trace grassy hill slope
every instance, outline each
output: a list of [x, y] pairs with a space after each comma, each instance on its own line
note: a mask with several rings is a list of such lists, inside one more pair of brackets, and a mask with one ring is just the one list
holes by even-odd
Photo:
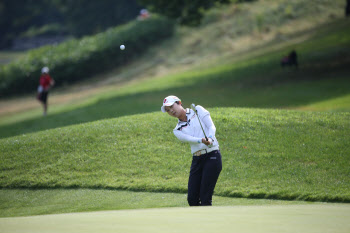
[[[0, 166], [0, 188], [101, 188], [146, 191], [186, 192], [188, 173], [191, 157], [188, 146], [179, 142], [171, 132], [177, 120], [161, 113], [150, 113], [100, 121], [45, 131], [0, 140], [0, 154], [2, 162]], [[233, 108], [215, 108], [210, 110], [217, 127], [217, 134], [223, 156], [223, 169], [215, 194], [233, 197], [265, 198], [349, 202], [350, 198], [349, 174], [350, 148], [349, 141], [350, 113], [317, 113], [280, 110], [260, 110]]]
[[[233, 106], [242, 107], [310, 109], [317, 110], [330, 109], [334, 111], [350, 111], [350, 85], [348, 67], [350, 63], [350, 41], [349, 20], [339, 20], [320, 28], [316, 33], [312, 33], [308, 39], [302, 42], [291, 45], [279, 44], [266, 46], [252, 53], [247, 53], [243, 58], [218, 66], [201, 67], [193, 70], [170, 75], [150, 78], [142, 80], [132, 81], [121, 86], [108, 89], [102, 93], [94, 95], [84, 102], [72, 103], [53, 109], [48, 117], [43, 118], [38, 114], [27, 113], [16, 115], [11, 115], [1, 118], [0, 129], [0, 137], [6, 137], [46, 129], [59, 127], [73, 124], [139, 113], [158, 111], [160, 106], [160, 100], [170, 94], [178, 95], [184, 100], [190, 100], [197, 103], [206, 103], [207, 108], [217, 106], [228, 107]], [[282, 69], [279, 65], [279, 58], [294, 48], [299, 52], [300, 66], [298, 70], [292, 69]]]

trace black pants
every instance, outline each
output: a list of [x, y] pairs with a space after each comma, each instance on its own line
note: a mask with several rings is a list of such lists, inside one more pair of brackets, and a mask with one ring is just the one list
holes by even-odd
[[222, 169], [222, 163], [220, 151], [216, 150], [204, 155], [198, 156], [193, 156], [190, 173], [188, 185], [188, 202], [190, 206], [198, 206], [200, 205], [205, 206], [212, 205], [212, 197], [217, 180]]
[[48, 95], [48, 91], [44, 91], [39, 94], [38, 95], [38, 99], [44, 104], [48, 103], [47, 102]]

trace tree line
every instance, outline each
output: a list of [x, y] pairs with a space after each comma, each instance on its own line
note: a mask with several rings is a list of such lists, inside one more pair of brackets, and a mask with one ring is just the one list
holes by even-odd
[[142, 8], [146, 8], [151, 11], [168, 17], [174, 19], [179, 23], [185, 25], [194, 26], [199, 25], [200, 21], [205, 10], [218, 4], [225, 4], [235, 2], [244, 2], [253, 0], [157, 0], [101, 0], [97, 1], [89, 0], [0, 0], [0, 49], [9, 48], [14, 39], [22, 36], [53, 35], [62, 35], [67, 34], [78, 38], [82, 36], [95, 34], [103, 31], [110, 27], [116, 26], [127, 22], [136, 18]]
[[97, 1], [89, 0], [0, 0], [0, 48], [5, 48], [10, 47], [13, 40], [18, 37], [27, 35], [31, 36], [42, 35], [59, 35], [66, 34], [78, 37], [94, 34], [105, 30], [110, 27], [125, 23], [135, 18], [140, 11], [141, 7], [136, 0], [101, 0]]

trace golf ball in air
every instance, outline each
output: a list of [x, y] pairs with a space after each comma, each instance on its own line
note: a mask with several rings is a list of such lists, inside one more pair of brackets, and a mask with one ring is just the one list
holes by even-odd
[[120, 45], [120, 49], [123, 50], [125, 49], [125, 45]]

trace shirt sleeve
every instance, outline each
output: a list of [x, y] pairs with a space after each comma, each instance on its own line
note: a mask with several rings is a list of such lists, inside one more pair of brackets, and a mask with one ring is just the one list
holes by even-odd
[[216, 132], [216, 128], [211, 118], [210, 114], [206, 115], [202, 118], [203, 125], [204, 124], [208, 129], [208, 136], [209, 138], [214, 137]]
[[200, 138], [194, 137], [186, 134], [181, 131], [174, 129], [174, 134], [179, 140], [183, 142], [187, 142], [193, 144], [198, 144], [202, 142], [202, 139]]
[[210, 115], [209, 111], [205, 109], [205, 108], [200, 105], [197, 105], [196, 108], [197, 111], [199, 116], [200, 116], [201, 120], [206, 127], [209, 131], [207, 132], [207, 136], [210, 138], [215, 136], [216, 128], [210, 116]]
[[200, 105], [197, 105], [196, 108], [198, 114], [201, 119], [202, 120], [205, 116], [210, 115], [209, 111], [208, 111]]

